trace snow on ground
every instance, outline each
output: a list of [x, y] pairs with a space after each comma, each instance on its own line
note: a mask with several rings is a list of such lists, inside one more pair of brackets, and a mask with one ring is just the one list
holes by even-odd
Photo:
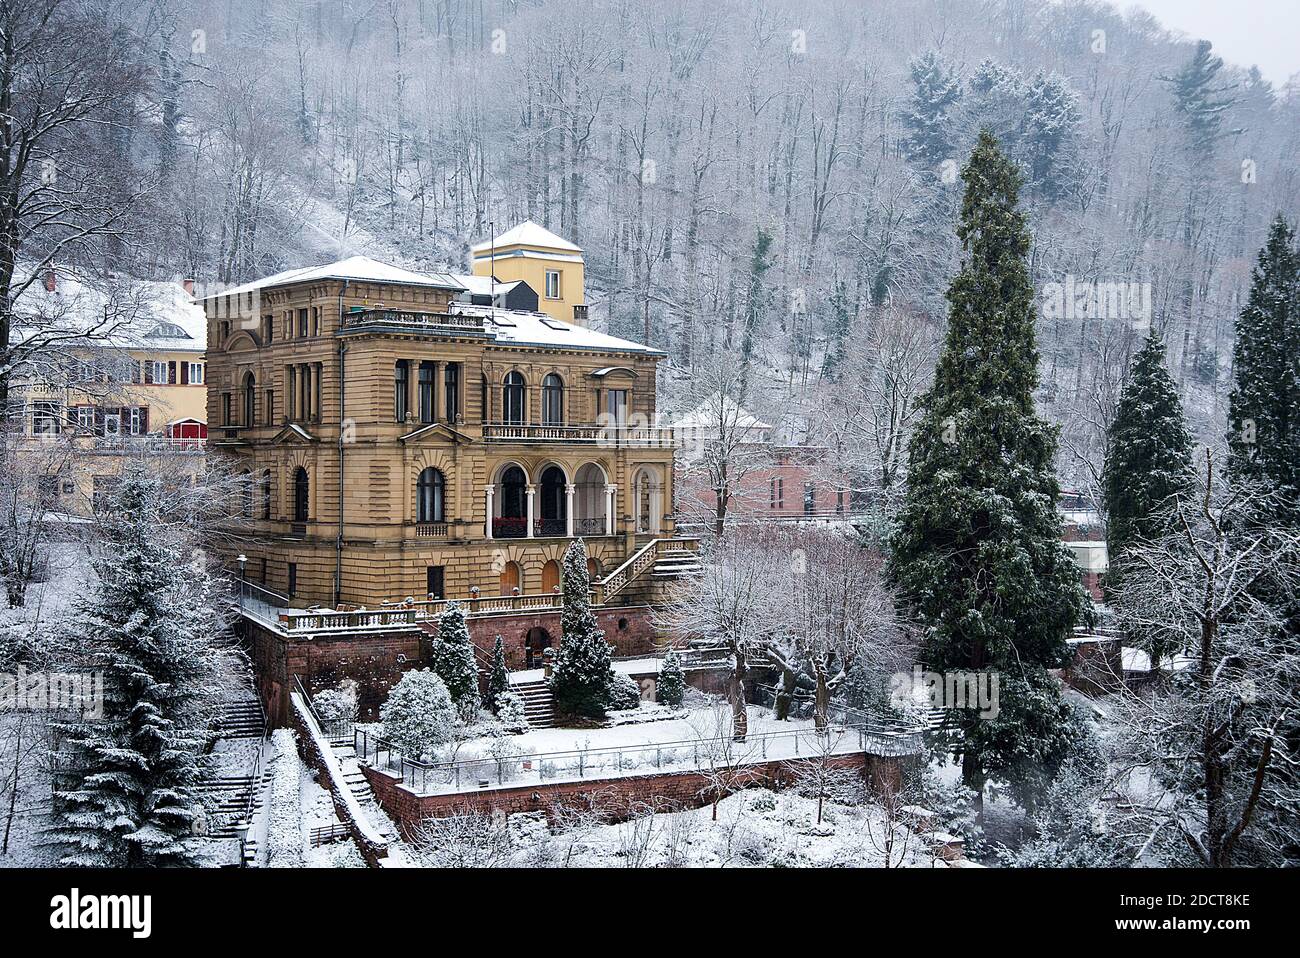
[[47, 568], [38, 581], [29, 584], [24, 605], [14, 609], [8, 608], [6, 603], [0, 600], [0, 627], [24, 624], [33, 629], [64, 621], [72, 614], [75, 600], [85, 595], [95, 581], [88, 552], [84, 543], [73, 541], [54, 541], [49, 544]]
[[[657, 657], [613, 661], [612, 666], [614, 671], [630, 675], [647, 675], [653, 673], [658, 673], [662, 659]], [[545, 675], [544, 669], [539, 668], [509, 672], [509, 681], [511, 685], [517, 685], [544, 681]]]
[[[648, 814], [615, 825], [580, 820], [563, 829], [553, 829], [540, 814], [509, 816], [507, 841], [500, 846], [466, 830], [457, 835], [456, 826], [448, 826], [448, 839], [461, 847], [448, 847], [446, 840], [415, 853], [425, 865], [461, 865], [555, 867], [884, 867], [887, 826], [882, 810], [873, 805], [845, 806], [826, 803], [821, 824], [817, 823], [817, 801], [786, 792], [754, 788], [727, 797], [719, 803], [716, 821], [711, 807], [668, 813]], [[942, 867], [925, 843], [902, 826], [894, 825], [891, 867]]]

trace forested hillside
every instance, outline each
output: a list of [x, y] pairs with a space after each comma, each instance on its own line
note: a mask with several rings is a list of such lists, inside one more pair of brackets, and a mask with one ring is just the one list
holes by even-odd
[[[76, 211], [107, 226], [65, 245], [67, 230], [31, 231], [19, 260], [50, 252], [94, 270], [234, 283], [295, 265], [361, 253], [413, 267], [465, 267], [469, 244], [530, 217], [585, 248], [592, 325], [666, 349], [664, 404], [679, 407], [715, 381], [719, 355], [742, 367], [746, 403], [796, 441], [832, 442], [837, 416], [869, 417], [868, 458], [887, 458], [929, 373], [946, 310], [942, 295], [961, 254], [954, 232], [962, 168], [981, 126], [992, 130], [1025, 174], [1046, 415], [1064, 425], [1061, 473], [1087, 487], [1100, 465], [1100, 431], [1111, 414], [1128, 360], [1149, 320], [1163, 330], [1194, 434], [1221, 436], [1230, 370], [1232, 329], [1270, 219], [1300, 215], [1300, 82], [1278, 91], [1247, 67], [1221, 63], [1209, 46], [1169, 35], [1149, 16], [1088, 2], [944, 0], [683, 2], [475, 0], [146, 0], [97, 19], [101, 5], [57, 4], [55, 16], [85, 19], [77, 50], [50, 57], [104, 58], [96, 98], [48, 157], [90, 200]], [[1088, 282], [1140, 285], [1091, 307], [1076, 292]]]

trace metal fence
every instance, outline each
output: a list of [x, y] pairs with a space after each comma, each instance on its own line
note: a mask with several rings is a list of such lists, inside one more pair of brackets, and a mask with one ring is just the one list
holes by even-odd
[[920, 749], [920, 732], [916, 729], [901, 729], [876, 722], [853, 725], [834, 724], [822, 733], [808, 727], [751, 735], [737, 742], [727, 733], [713, 737], [610, 747], [534, 753], [512, 752], [508, 737], [485, 755], [467, 758], [452, 757], [443, 761], [425, 761], [408, 757], [391, 742], [359, 728], [353, 733], [357, 759], [373, 767], [393, 774], [418, 795], [466, 792], [502, 786], [655, 774], [672, 771], [696, 771], [729, 768], [775, 760], [794, 760], [859, 752], [883, 756], [915, 755]]

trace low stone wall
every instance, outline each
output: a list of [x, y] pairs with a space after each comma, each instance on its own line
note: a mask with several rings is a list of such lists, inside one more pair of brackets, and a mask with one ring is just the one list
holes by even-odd
[[[706, 774], [696, 771], [680, 771], [643, 775], [488, 788], [470, 792], [424, 796], [416, 795], [392, 774], [361, 765], [377, 800], [406, 837], [410, 838], [424, 819], [462, 814], [521, 813], [542, 811], [552, 818], [564, 806], [595, 810], [610, 821], [620, 821], [647, 808], [664, 811], [703, 807], [711, 802], [711, 781]], [[900, 759], [879, 757], [859, 752], [831, 757], [834, 766], [861, 769], [872, 790], [896, 789], [901, 785], [903, 766]], [[790, 760], [774, 760], [746, 765], [735, 789], [759, 786], [782, 788], [794, 783]]]

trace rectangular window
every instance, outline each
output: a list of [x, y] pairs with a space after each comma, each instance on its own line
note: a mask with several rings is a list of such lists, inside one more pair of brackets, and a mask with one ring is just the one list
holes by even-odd
[[620, 426], [625, 426], [627, 422], [628, 406], [628, 389], [607, 389], [606, 394], [606, 412], [608, 413], [611, 425]]
[[287, 588], [287, 598], [295, 598], [297, 587], [297, 563], [288, 563]]
[[298, 337], [308, 337], [308, 309], [303, 308], [298, 310]]
[[232, 398], [230, 393], [223, 393], [221, 397], [222, 407], [222, 421], [223, 425], [233, 425], [232, 418]]
[[409, 408], [409, 360], [398, 360], [395, 365], [394, 396], [395, 422], [402, 423], [406, 421]]
[[419, 413], [421, 423], [432, 423], [434, 419], [435, 375], [435, 365], [431, 362], [421, 362], [418, 371], [418, 391]]
[[132, 407], [127, 410], [127, 423], [129, 434], [133, 436], [143, 436], [147, 431], [147, 410], [141, 407]]
[[814, 512], [816, 500], [815, 488], [813, 483], [804, 483], [804, 513], [809, 516]]
[[460, 363], [448, 363], [445, 368], [444, 375], [445, 394], [444, 411], [444, 422], [455, 424], [460, 415], [459, 399]]
[[151, 361], [146, 364], [145, 373], [145, 384], [166, 384], [168, 380], [168, 364], [164, 361]]
[[320, 333], [320, 310], [316, 307], [312, 307], [311, 311], [312, 315], [312, 335], [317, 337]]
[[204, 365], [201, 363], [188, 363], [188, 383], [192, 385], [199, 385], [204, 383]]
[[545, 296], [549, 299], [557, 299], [561, 298], [561, 275], [559, 271], [553, 270], [547, 270], [545, 274]]
[[426, 588], [427, 598], [434, 600], [445, 599], [445, 566], [427, 566]]
[[262, 321], [263, 331], [264, 345], [270, 345], [274, 340], [274, 316], [269, 314], [264, 316]]
[[56, 436], [60, 434], [62, 426], [62, 414], [58, 401], [43, 400], [32, 403], [32, 436]]
[[273, 388], [265, 390], [265, 404], [266, 422], [269, 424], [275, 424], [275, 396]]
[[295, 406], [297, 395], [297, 371], [295, 366], [290, 365], [286, 367], [287, 400], [286, 409], [286, 415], [289, 420], [296, 419], [296, 410]]
[[775, 477], [770, 480], [770, 509], [777, 510], [783, 508], [783, 479], [779, 477]]
[[79, 429], [84, 430], [89, 433], [93, 433], [95, 426], [95, 407], [91, 406], [80, 406], [76, 408], [77, 417], [76, 421]]

